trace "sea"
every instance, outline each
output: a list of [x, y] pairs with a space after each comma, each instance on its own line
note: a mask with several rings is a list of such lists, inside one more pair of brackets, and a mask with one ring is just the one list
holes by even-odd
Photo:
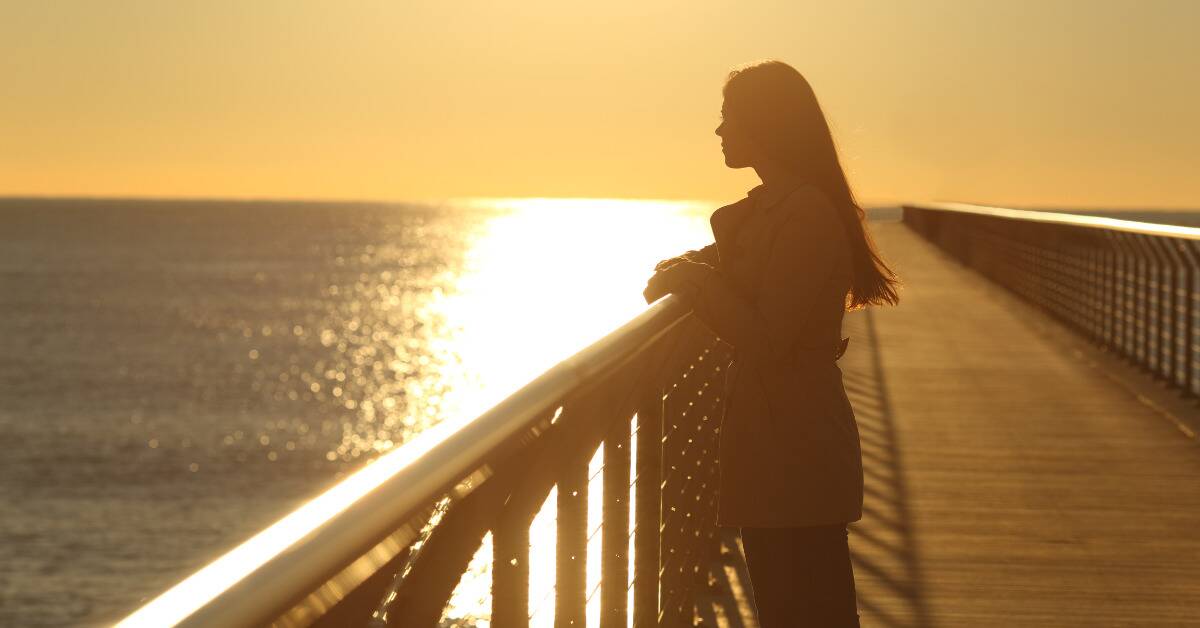
[[478, 414], [545, 369], [613, 329], [646, 306], [641, 293], [658, 260], [710, 242], [709, 203], [587, 199], [469, 199], [431, 203], [362, 203], [8, 198], [0, 201], [0, 567], [0, 627], [106, 626], [410, 436], [447, 418]]
[[[707, 217], [719, 203], [612, 199], [459, 199], [428, 203], [362, 203], [275, 201], [0, 198], [0, 556], [0, 626], [51, 627], [108, 625], [375, 458], [440, 421], [477, 415], [544, 370], [645, 309], [641, 292], [657, 261], [712, 241]], [[1196, 213], [1159, 212], [1158, 221], [1178, 224]], [[897, 208], [871, 210], [872, 219], [895, 220]]]

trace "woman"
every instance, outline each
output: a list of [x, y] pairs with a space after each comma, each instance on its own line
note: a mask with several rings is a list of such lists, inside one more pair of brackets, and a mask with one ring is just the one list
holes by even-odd
[[671, 291], [692, 304], [694, 315], [734, 349], [734, 360], [726, 375], [725, 414], [720, 431], [719, 526], [739, 526], [759, 617], [763, 627], [802, 626], [833, 628], [859, 625], [845, 524], [862, 518], [863, 478], [857, 425], [836, 363], [849, 339], [840, 337], [844, 311], [898, 301], [896, 276], [875, 250], [839, 162], [829, 128], [810, 85], [793, 67], [774, 59], [731, 71], [723, 88], [722, 122], [717, 128], [728, 168], [752, 167], [762, 181], [744, 199], [716, 210], [710, 219], [715, 243], [659, 263], [644, 295], [650, 302]]

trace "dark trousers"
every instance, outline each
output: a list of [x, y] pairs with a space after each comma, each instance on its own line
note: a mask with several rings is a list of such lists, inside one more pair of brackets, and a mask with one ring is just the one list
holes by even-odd
[[834, 525], [781, 528], [740, 528], [747, 565], [754, 593], [754, 601], [762, 628], [855, 628], [859, 627], [853, 572], [849, 556], [847, 528], [843, 523]]

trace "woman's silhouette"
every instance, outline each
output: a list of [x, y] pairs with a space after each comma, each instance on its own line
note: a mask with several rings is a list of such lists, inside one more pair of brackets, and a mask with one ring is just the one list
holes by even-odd
[[863, 480], [858, 430], [837, 362], [849, 339], [840, 338], [843, 312], [875, 304], [898, 303], [896, 276], [877, 253], [866, 230], [865, 213], [855, 201], [841, 167], [825, 117], [809, 84], [793, 67], [774, 59], [731, 71], [724, 85], [723, 121], [717, 128], [728, 168], [753, 167], [762, 181], [744, 199], [716, 210], [711, 217], [715, 243], [659, 263], [644, 295], [650, 302], [671, 291], [692, 303], [694, 315], [735, 350], [726, 378], [726, 408], [720, 431], [719, 525], [739, 527], [761, 624], [766, 628], [789, 626], [859, 626], [845, 524], [862, 518]]

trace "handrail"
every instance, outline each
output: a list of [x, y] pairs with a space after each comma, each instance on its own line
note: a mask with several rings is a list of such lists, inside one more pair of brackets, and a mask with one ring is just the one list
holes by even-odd
[[1200, 228], [1129, 220], [1106, 217], [1036, 210], [1025, 210], [956, 202], [909, 203], [902, 207], [933, 211], [952, 212], [1025, 221], [1029, 222], [1100, 229], [1148, 235], [1200, 240]]
[[689, 307], [677, 297], [669, 294], [617, 329], [553, 367], [475, 419], [460, 425], [444, 422], [376, 460], [142, 606], [119, 623], [121, 627], [208, 626], [306, 625], [312, 623], [383, 566], [405, 552], [431, 513], [433, 503], [444, 494], [460, 499], [484, 483], [492, 472], [489, 464], [506, 444], [518, 440], [564, 400], [604, 375], [621, 368], [687, 318]]
[[1000, 208], [958, 203], [904, 204], [903, 222], [951, 255], [1054, 316], [1103, 349], [1110, 350], [1190, 397], [1200, 397], [1200, 228], [1157, 224], [1095, 216]]

